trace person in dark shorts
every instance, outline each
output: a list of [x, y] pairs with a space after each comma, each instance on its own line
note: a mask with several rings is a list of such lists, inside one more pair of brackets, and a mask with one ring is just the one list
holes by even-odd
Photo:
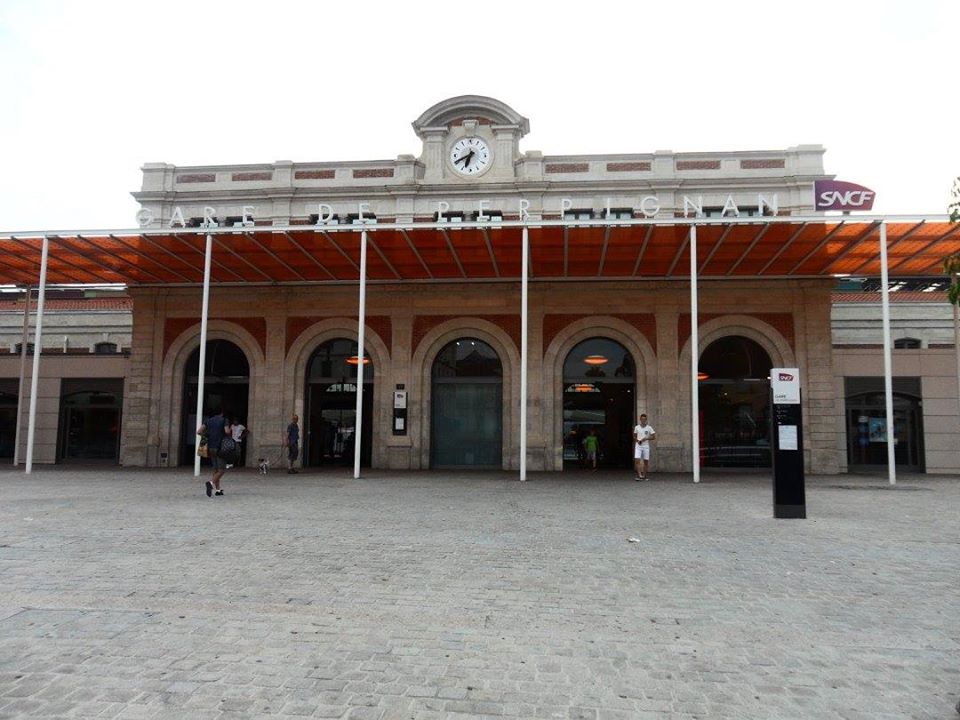
[[295, 468], [294, 465], [299, 455], [299, 449], [300, 431], [298, 423], [298, 415], [294, 414], [290, 423], [287, 428], [284, 440], [284, 444], [287, 448], [288, 468], [288, 474], [294, 474], [298, 472]]
[[205, 422], [198, 431], [198, 435], [206, 432], [209, 457], [212, 469], [212, 477], [205, 482], [205, 490], [208, 497], [215, 495], [222, 496], [221, 480], [226, 470], [226, 463], [219, 455], [219, 449], [226, 432], [226, 420], [221, 409], [217, 408]]

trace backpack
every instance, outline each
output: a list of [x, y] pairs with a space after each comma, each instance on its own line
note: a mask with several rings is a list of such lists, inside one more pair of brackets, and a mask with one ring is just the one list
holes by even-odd
[[220, 445], [218, 456], [220, 458], [227, 464], [235, 464], [239, 459], [239, 453], [236, 441], [230, 437], [224, 437]]

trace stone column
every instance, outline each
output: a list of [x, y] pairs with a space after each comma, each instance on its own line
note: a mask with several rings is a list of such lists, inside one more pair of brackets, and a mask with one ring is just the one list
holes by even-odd
[[835, 392], [832, 345], [830, 285], [824, 283], [806, 283], [798, 290], [799, 308], [795, 307], [796, 337], [803, 342], [802, 352], [798, 343], [798, 357], [803, 395], [805, 464], [808, 473], [817, 474], [830, 474], [839, 472], [842, 464], [836, 444], [837, 435], [844, 432], [842, 419], [844, 411], [842, 397], [837, 399]]
[[532, 286], [528, 298], [528, 351], [527, 452], [527, 471], [541, 471], [554, 468], [548, 465], [552, 455], [548, 443], [552, 435], [551, 428], [547, 427], [543, 411], [544, 407], [544, 393], [553, 392], [553, 383], [546, 378], [543, 362], [543, 340], [544, 308], [542, 292], [534, 292]]
[[[285, 288], [281, 299], [277, 302], [267, 304], [264, 310], [266, 325], [266, 337], [264, 371], [261, 377], [251, 378], [251, 400], [255, 395], [265, 400], [260, 407], [251, 406], [249, 410], [248, 425], [250, 429], [250, 439], [247, 451], [247, 465], [252, 467], [260, 456], [273, 462], [280, 458], [280, 467], [285, 467], [285, 457], [282, 453], [282, 436], [291, 415], [295, 412], [301, 416], [300, 428], [304, 428], [303, 408], [305, 404], [303, 396], [303, 380], [294, 378], [294, 393], [292, 406], [284, 402], [284, 386], [290, 376], [296, 372], [296, 362], [294, 358], [287, 358], [286, 319], [289, 313], [289, 291]], [[257, 383], [259, 387], [255, 393], [253, 383]]]
[[[124, 386], [120, 463], [125, 466], [156, 466], [159, 462], [160, 435], [158, 430], [162, 419], [159, 415], [159, 403], [154, 401], [153, 390], [159, 391], [159, 368], [155, 368], [155, 359], [158, 351], [162, 351], [163, 319], [158, 316], [157, 290], [140, 291], [130, 290], [133, 298], [131, 349], [127, 376]], [[176, 458], [168, 458], [168, 464], [176, 465]]]
[[670, 302], [658, 302], [656, 310], [657, 362], [654, 374], [649, 372], [648, 377], [655, 377], [654, 388], [648, 380], [647, 403], [649, 420], [657, 432], [656, 448], [652, 458], [656, 471], [675, 472], [690, 469], [689, 448], [690, 444], [689, 405], [681, 408], [680, 382], [689, 378], [679, 366], [678, 332], [679, 312], [673, 292], [662, 287], [657, 294], [664, 299], [670, 298]]
[[[393, 469], [413, 469], [418, 467], [418, 462], [414, 459], [413, 444], [410, 423], [414, 410], [411, 403], [418, 402], [413, 396], [413, 381], [411, 368], [413, 317], [409, 306], [397, 309], [391, 318], [392, 341], [391, 348], [391, 373], [383, 375], [383, 381], [389, 383], [388, 421], [384, 428], [387, 434], [387, 453], [384, 459], [385, 468]], [[407, 435], [393, 435], [393, 392], [397, 384], [403, 384], [407, 394]]]

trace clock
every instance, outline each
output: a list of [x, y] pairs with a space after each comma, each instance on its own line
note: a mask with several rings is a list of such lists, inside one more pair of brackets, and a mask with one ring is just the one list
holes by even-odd
[[473, 176], [481, 174], [489, 167], [492, 160], [492, 153], [485, 141], [477, 137], [464, 137], [457, 141], [450, 150], [450, 161], [452, 166], [457, 173], [464, 176]]

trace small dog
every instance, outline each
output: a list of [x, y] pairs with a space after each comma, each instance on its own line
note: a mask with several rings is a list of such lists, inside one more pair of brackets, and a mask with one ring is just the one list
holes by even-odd
[[259, 470], [260, 475], [267, 475], [269, 470], [269, 461], [264, 458], [258, 458]]

